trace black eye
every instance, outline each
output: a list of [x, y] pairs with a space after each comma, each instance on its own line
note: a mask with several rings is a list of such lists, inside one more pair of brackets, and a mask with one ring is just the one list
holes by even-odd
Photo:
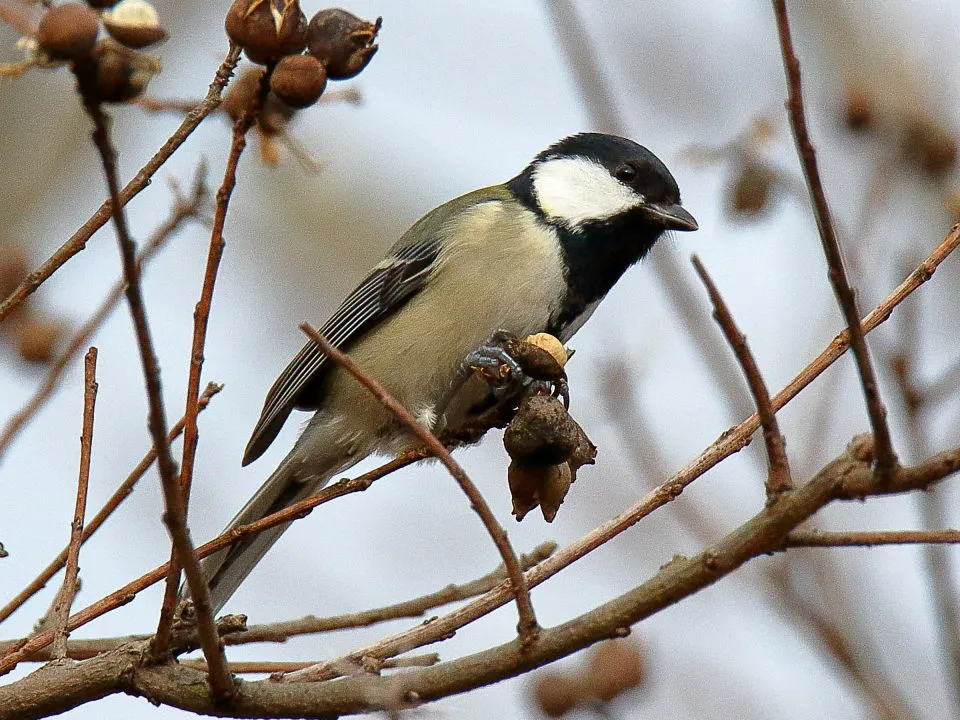
[[615, 177], [623, 183], [630, 184], [637, 179], [638, 172], [636, 167], [629, 163], [624, 163], [616, 168], [614, 172]]

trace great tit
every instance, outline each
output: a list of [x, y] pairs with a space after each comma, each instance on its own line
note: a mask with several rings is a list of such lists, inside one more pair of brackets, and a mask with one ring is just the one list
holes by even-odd
[[[506, 183], [477, 190], [439, 206], [414, 223], [321, 328], [321, 333], [385, 386], [423, 425], [437, 432], [454, 425], [473, 401], [461, 380], [463, 359], [502, 329], [521, 337], [546, 331], [566, 342], [583, 324], [627, 268], [642, 259], [665, 230], [693, 231], [698, 227], [694, 217], [681, 206], [678, 185], [664, 164], [650, 151], [628, 139], [605, 134], [583, 133], [565, 138], [538, 154], [521, 173]], [[243, 466], [254, 461], [271, 445], [293, 408], [315, 412], [286, 457], [229, 526], [252, 523], [318, 491], [333, 477], [371, 454], [395, 454], [417, 445], [412, 435], [355, 380], [332, 364], [315, 344], [307, 342], [271, 387], [243, 457]], [[215, 612], [219, 610], [287, 526], [283, 525], [243, 540], [203, 561]]]

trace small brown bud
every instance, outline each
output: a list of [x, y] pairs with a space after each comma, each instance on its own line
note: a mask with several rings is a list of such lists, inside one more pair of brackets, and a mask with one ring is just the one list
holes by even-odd
[[511, 458], [522, 463], [532, 465], [554, 465], [566, 461], [577, 448], [579, 437], [576, 425], [559, 400], [550, 396], [533, 396], [525, 399], [505, 431], [503, 440], [504, 446]]
[[874, 117], [872, 101], [868, 94], [860, 85], [849, 85], [845, 91], [843, 114], [843, 121], [849, 129], [857, 131], [868, 129], [873, 121]]
[[46, 11], [39, 23], [37, 35], [37, 39], [40, 49], [52, 59], [71, 60], [89, 54], [94, 47], [98, 32], [98, 17], [87, 5], [76, 3], [67, 3], [52, 7]]
[[29, 268], [26, 253], [16, 246], [9, 243], [2, 243], [0, 247], [0, 300], [6, 299], [19, 285], [29, 273]]
[[533, 690], [535, 699], [541, 712], [548, 717], [553, 718], [562, 717], [575, 707], [581, 698], [581, 690], [578, 683], [574, 680], [561, 674], [547, 671], [537, 677]]
[[16, 327], [18, 349], [18, 353], [23, 360], [33, 363], [46, 363], [51, 359], [56, 345], [61, 335], [63, 328], [62, 324], [58, 322], [27, 317]]
[[156, 11], [152, 5], [145, 0], [123, 0], [113, 8], [103, 13], [102, 18], [107, 32], [117, 41], [130, 48], [139, 49], [159, 42], [167, 38], [167, 33], [161, 25]]
[[161, 69], [159, 62], [151, 56], [131, 50], [109, 39], [105, 39], [98, 42], [94, 51], [94, 56], [97, 67], [97, 92], [99, 101], [115, 103], [125, 102], [143, 93], [152, 77]]
[[548, 472], [545, 474], [538, 493], [541, 511], [546, 522], [552, 523], [569, 490], [572, 483], [573, 476], [570, 466], [565, 462], [547, 468]]
[[364, 69], [378, 49], [378, 45], [374, 43], [382, 24], [382, 18], [378, 18], [373, 23], [362, 20], [345, 10], [338, 8], [329, 8], [316, 13], [310, 21], [309, 26], [308, 52], [326, 66], [329, 79], [334, 80], [348, 79], [357, 75]]
[[907, 124], [903, 143], [905, 155], [919, 165], [922, 170], [931, 175], [938, 176], [952, 169], [957, 160], [957, 140], [947, 129], [937, 122], [925, 119], [914, 119]]
[[586, 672], [583, 679], [584, 687], [587, 694], [603, 702], [609, 701], [625, 691], [639, 686], [645, 679], [644, 657], [639, 643], [627, 640], [609, 640], [596, 645], [590, 655]]
[[293, 108], [304, 108], [314, 104], [321, 96], [326, 86], [327, 80], [326, 72], [320, 61], [310, 55], [292, 55], [283, 58], [277, 64], [271, 76], [270, 83], [271, 91], [282, 101]]
[[756, 215], [762, 212], [768, 205], [773, 185], [776, 179], [775, 173], [770, 169], [756, 162], [747, 161], [739, 166], [728, 193], [730, 209], [739, 214], [746, 215]]
[[225, 28], [230, 39], [242, 48], [251, 61], [261, 64], [268, 64], [279, 61], [283, 56], [300, 54], [307, 45], [307, 22], [298, 0], [235, 0], [225, 17]]

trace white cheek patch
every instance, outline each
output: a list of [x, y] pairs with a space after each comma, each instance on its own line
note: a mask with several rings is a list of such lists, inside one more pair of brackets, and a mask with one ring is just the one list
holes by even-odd
[[591, 160], [581, 157], [560, 157], [546, 160], [535, 169], [533, 179], [533, 190], [540, 208], [549, 218], [560, 221], [572, 229], [586, 222], [604, 220], [643, 204], [644, 198], [612, 176], [606, 168]]

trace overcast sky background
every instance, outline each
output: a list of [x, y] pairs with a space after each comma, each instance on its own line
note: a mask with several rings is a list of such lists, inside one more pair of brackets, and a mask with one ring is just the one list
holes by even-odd
[[[362, 106], [326, 105], [301, 113], [290, 129], [323, 166], [309, 176], [287, 155], [279, 169], [265, 168], [254, 151], [244, 154], [225, 232], [227, 245], [215, 296], [203, 376], [227, 386], [203, 416], [191, 512], [192, 537], [201, 542], [216, 534], [282, 458], [297, 434], [291, 421], [261, 461], [241, 470], [239, 459], [268, 387], [303, 342], [298, 323], [320, 323], [402, 232], [425, 211], [459, 194], [512, 177], [543, 147], [570, 133], [594, 128], [542, 2], [357, 2], [347, 7], [362, 17], [384, 16], [380, 53], [353, 85], [363, 93]], [[672, 260], [698, 294], [698, 313], [716, 333], [686, 257], [697, 252], [709, 268], [749, 340], [771, 389], [779, 389], [828, 343], [840, 327], [808, 202], [789, 187], [802, 184], [782, 104], [786, 93], [771, 9], [766, 2], [637, 1], [577, 3], [629, 134], [669, 165], [701, 230], [661, 240], [649, 264]], [[610, 518], [744, 417], [715, 386], [698, 350], [647, 264], [631, 270], [572, 344], [579, 351], [570, 368], [574, 414], [601, 450], [596, 467], [584, 469], [552, 526], [535, 514], [515, 524], [505, 481], [507, 459], [497, 436], [460, 455], [520, 552], [551, 538], [565, 545]], [[290, 530], [227, 606], [255, 623], [345, 612], [407, 599], [485, 574], [499, 563], [496, 550], [453, 481], [435, 467], [416, 467], [315, 512]], [[808, 634], [784, 619], [758, 587], [761, 561], [634, 628], [646, 649], [650, 676], [646, 687], [615, 705], [616, 718], [869, 718], [861, 696]], [[852, 2], [790, 2], [821, 169], [844, 241], [854, 242], [872, 169], [889, 154], [889, 136], [854, 137], [836, 121], [844, 84], [856, 79], [879, 93], [888, 122], [917, 107], [956, 132], [960, 3], [902, 0], [864, 9]], [[66, 71], [5, 81], [0, 96], [0, 206], [6, 220], [0, 240], [25, 243], [37, 265], [104, 199], [103, 181]], [[842, 619], [859, 637], [859, 650], [892, 677], [919, 718], [949, 718], [953, 713], [917, 549], [830, 550], [837, 597], [856, 612]], [[66, 543], [74, 499], [82, 391], [80, 362], [0, 463], [0, 537], [11, 556], [0, 562], [2, 601], [26, 584]], [[693, 554], [702, 546], [669, 506], [533, 592], [540, 622], [555, 625], [644, 581], [676, 553]], [[122, 307], [97, 335], [99, 391], [88, 518], [146, 450], [145, 400], [128, 313]], [[866, 311], [945, 236], [950, 223], [932, 183], [897, 169], [868, 237], [847, 252]], [[209, 233], [193, 224], [173, 238], [143, 277], [171, 422], [182, 414], [194, 306], [199, 290]], [[153, 472], [80, 554], [83, 607], [169, 557], [157, 479]], [[868, 427], [849, 358], [819, 381], [837, 401], [822, 406], [816, 389], [780, 413], [796, 475], [803, 480]], [[166, 67], [149, 88], [159, 97], [201, 97], [227, 48], [221, 21], [227, 3], [158, 2], [171, 39], [158, 50]], [[761, 116], [775, 129], [763, 156], [787, 175], [787, 185], [759, 220], [732, 220], [726, 209], [729, 168], [695, 162], [690, 148], [728, 143]], [[119, 272], [115, 239], [108, 227], [36, 294], [35, 306], [78, 325], [95, 308]], [[756, 444], [697, 482], [682, 498], [727, 532], [763, 506], [761, 448]], [[218, 185], [229, 142], [229, 124], [212, 117], [129, 207], [134, 234], [143, 239], [168, 214], [168, 177], [187, 183], [200, 157], [209, 161], [211, 189]], [[921, 319], [920, 375], [935, 378], [960, 352], [955, 303], [959, 275], [954, 258], [912, 302]], [[414, 715], [441, 718], [533, 718], [526, 677], [425, 707]], [[230, 659], [332, 659], [412, 622], [229, 650]], [[122, 178], [129, 178], [175, 128], [179, 118], [120, 107], [114, 114]], [[914, 499], [833, 507], [819, 519], [828, 528], [912, 528], [919, 523]], [[154, 630], [161, 589], [157, 587], [74, 635], [92, 637]], [[509, 605], [436, 648], [446, 660], [510, 638], [517, 618]], [[0, 414], [10, 415], [27, 399], [43, 374], [0, 345]], [[72, 711], [75, 718], [186, 717], [184, 713], [117, 696]], [[615, 428], [601, 400], [611, 367], [630, 370], [617, 392], [647, 421], [643, 431]], [[46, 608], [59, 578], [2, 627], [3, 638], [23, 636]], [[620, 446], [625, 436], [662, 454], [665, 475], [644, 478]], [[932, 416], [931, 447], [940, 450], [958, 442], [955, 402]], [[880, 373], [898, 442], [911, 459], [891, 382]], [[894, 327], [876, 340], [881, 351], [896, 343]], [[3, 27], [0, 37], [9, 61], [15, 36]], [[952, 508], [958, 494], [949, 488], [937, 494]]]

